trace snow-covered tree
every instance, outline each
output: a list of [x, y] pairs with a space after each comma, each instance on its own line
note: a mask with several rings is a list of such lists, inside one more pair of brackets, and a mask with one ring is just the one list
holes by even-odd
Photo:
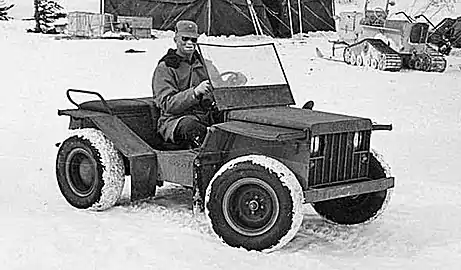
[[66, 17], [66, 15], [63, 11], [63, 7], [55, 1], [49, 0], [34, 0], [34, 17], [36, 24], [35, 28], [32, 32], [43, 33], [53, 33], [54, 29], [53, 22], [55, 22], [57, 19]]
[[427, 0], [423, 1], [417, 0], [413, 0], [409, 6], [409, 7], [413, 13], [418, 14], [425, 14], [429, 17], [433, 17], [439, 14], [444, 15], [455, 13], [456, 9], [457, 1], [455, 0]]
[[12, 18], [9, 16], [8, 15], [8, 11], [15, 5], [13, 4], [9, 4], [4, 0], [0, 0], [0, 20], [8, 20]]
[[[398, 12], [403, 11], [410, 16], [414, 17], [417, 15], [423, 14], [435, 23], [446, 17], [451, 17], [455, 18], [458, 17], [461, 7], [461, 0], [394, 0], [395, 5], [389, 7], [389, 11], [390, 19], [399, 19], [393, 16]], [[366, 2], [368, 2], [368, 8], [373, 9], [376, 7], [380, 7], [384, 8], [386, 6], [387, 0], [334, 0], [337, 10], [347, 6], [346, 11], [352, 11], [354, 10], [362, 12]]]

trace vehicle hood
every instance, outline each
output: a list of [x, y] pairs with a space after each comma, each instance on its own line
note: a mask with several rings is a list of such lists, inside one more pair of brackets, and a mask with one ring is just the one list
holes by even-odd
[[228, 116], [230, 120], [235, 120], [281, 127], [309, 131], [314, 135], [319, 135], [323, 134], [347, 132], [352, 132], [372, 129], [372, 123], [370, 119], [330, 113], [312, 110], [303, 109], [285, 106], [281, 106], [279, 107], [258, 108], [241, 110], [230, 111]]

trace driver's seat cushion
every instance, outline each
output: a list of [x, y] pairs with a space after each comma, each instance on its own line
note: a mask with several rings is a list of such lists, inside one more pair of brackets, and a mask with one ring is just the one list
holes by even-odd
[[[106, 101], [109, 108], [113, 115], [118, 117], [131, 129], [139, 136], [155, 149], [162, 150], [176, 150], [185, 149], [185, 146], [166, 142], [163, 139], [157, 131], [157, 122], [160, 115], [160, 111], [156, 106], [153, 97], [144, 97], [146, 98], [124, 99], [115, 99]], [[107, 109], [100, 100], [93, 100], [80, 104], [80, 109], [102, 112], [109, 113]]]

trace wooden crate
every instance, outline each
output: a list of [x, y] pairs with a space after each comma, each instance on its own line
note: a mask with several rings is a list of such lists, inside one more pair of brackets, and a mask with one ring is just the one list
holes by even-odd
[[111, 22], [114, 22], [114, 16], [111, 14], [104, 14], [104, 21], [103, 19], [103, 15], [94, 13], [77, 11], [75, 12], [69, 12], [68, 17], [68, 32], [70, 35], [79, 37], [96, 38], [101, 37], [104, 33], [111, 30]]
[[118, 16], [117, 19], [117, 23], [122, 27], [126, 23], [129, 27], [130, 33], [134, 36], [138, 38], [151, 38], [151, 30], [153, 26], [153, 19], [150, 17], [144, 17], [122, 16]]
[[133, 28], [132, 31], [132, 35], [138, 38], [151, 38], [151, 29], [145, 29], [137, 28]]
[[336, 21], [336, 27], [339, 37], [343, 40], [347, 42], [354, 42], [357, 37], [356, 34], [359, 30], [355, 28], [357, 26], [364, 16], [364, 14], [359, 12], [340, 12], [339, 17]]

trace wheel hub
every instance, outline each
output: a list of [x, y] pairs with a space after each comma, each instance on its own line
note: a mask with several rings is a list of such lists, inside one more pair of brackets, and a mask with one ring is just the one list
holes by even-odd
[[243, 178], [233, 183], [227, 190], [224, 195], [222, 207], [225, 219], [231, 228], [243, 235], [248, 236], [255, 236], [260, 235], [268, 231], [275, 223], [279, 214], [279, 202], [276, 194], [272, 187], [261, 179], [253, 178]]
[[94, 190], [96, 181], [97, 173], [97, 167], [96, 162], [94, 158], [89, 152], [84, 149], [78, 148], [71, 150], [66, 159], [65, 169], [67, 182], [68, 182], [69, 186], [74, 193], [79, 196], [84, 197], [88, 195]]
[[254, 211], [253, 212], [259, 209], [259, 203], [257, 201], [253, 200], [249, 202], [249, 207], [250, 211]]
[[94, 176], [94, 172], [93, 167], [90, 160], [88, 159], [84, 159], [79, 165], [79, 174], [82, 181], [85, 185], [91, 185], [95, 175]]

